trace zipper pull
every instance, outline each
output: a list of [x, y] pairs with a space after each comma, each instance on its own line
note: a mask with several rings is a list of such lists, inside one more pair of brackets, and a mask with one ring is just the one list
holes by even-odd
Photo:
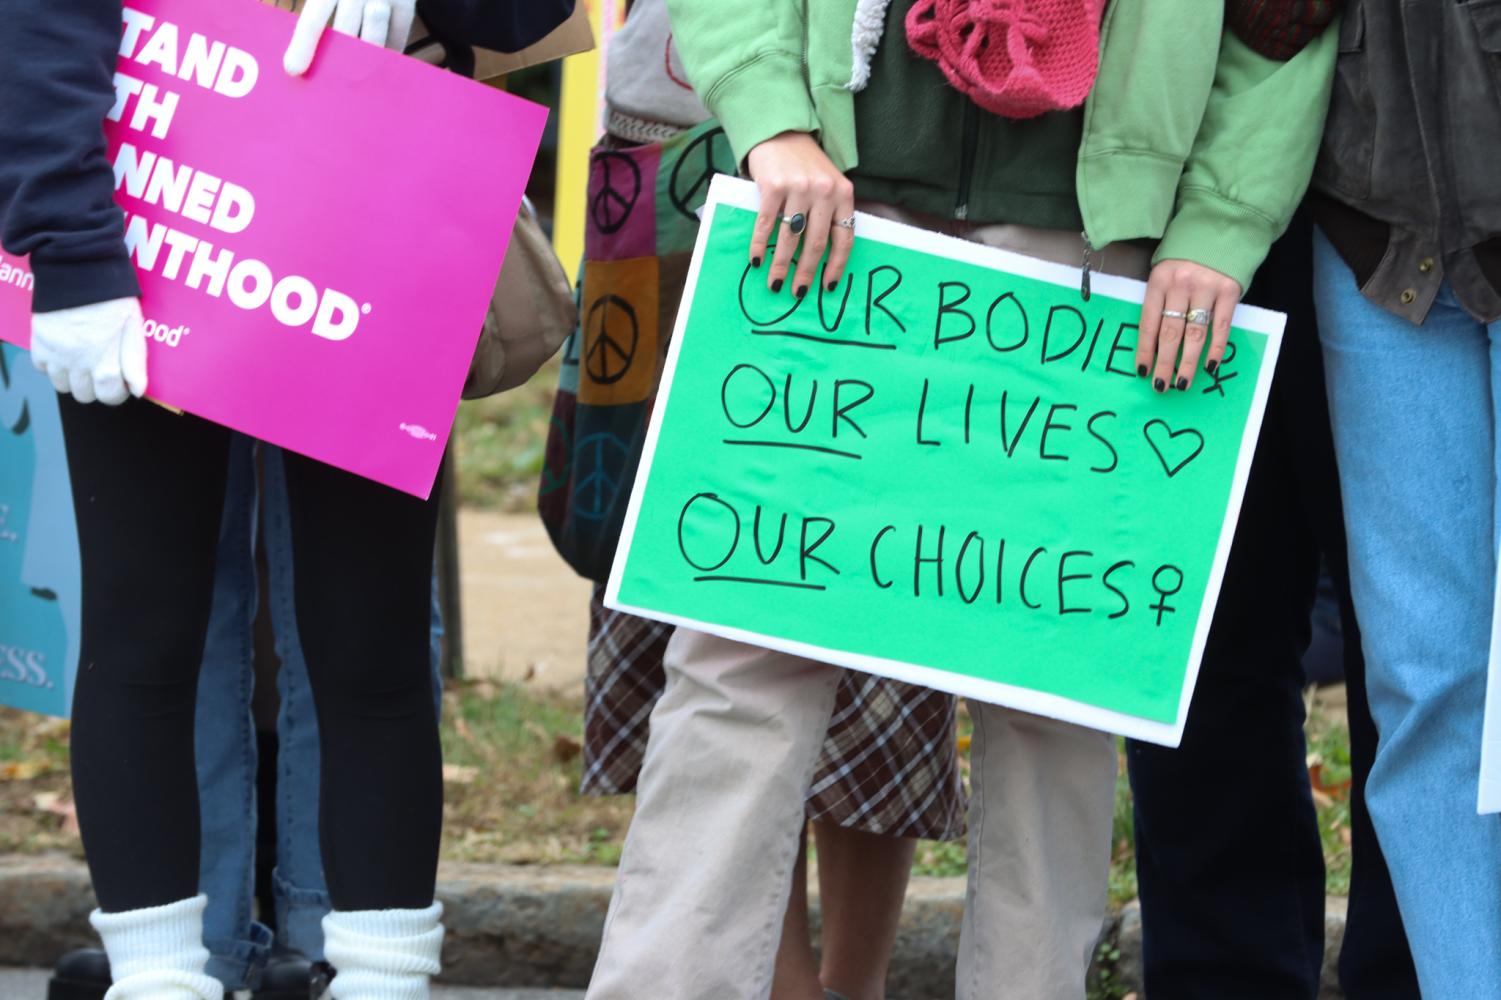
[[1083, 242], [1082, 267], [1081, 297], [1083, 301], [1088, 302], [1091, 296], [1090, 272], [1094, 250], [1086, 230], [1081, 235]]

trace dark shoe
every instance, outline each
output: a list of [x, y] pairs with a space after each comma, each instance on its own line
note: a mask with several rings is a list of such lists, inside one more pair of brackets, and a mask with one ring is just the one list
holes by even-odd
[[101, 949], [80, 949], [65, 954], [58, 962], [48, 985], [47, 1000], [102, 1000], [112, 983], [108, 959]]
[[316, 975], [315, 964], [299, 955], [284, 955], [271, 958], [262, 969], [256, 989], [251, 994], [252, 1000], [314, 1000], [322, 994], [323, 990], [314, 991]]
[[327, 961], [314, 963], [312, 969], [312, 994], [313, 1000], [321, 1000], [327, 991], [335, 975], [335, 970]]

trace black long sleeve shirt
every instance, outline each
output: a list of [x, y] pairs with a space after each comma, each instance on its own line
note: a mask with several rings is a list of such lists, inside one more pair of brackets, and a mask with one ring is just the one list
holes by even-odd
[[51, 311], [140, 294], [123, 242], [123, 214], [113, 201], [114, 182], [101, 125], [114, 100], [113, 77], [121, 35], [122, 0], [0, 0], [0, 243], [8, 253], [31, 256], [35, 312]]

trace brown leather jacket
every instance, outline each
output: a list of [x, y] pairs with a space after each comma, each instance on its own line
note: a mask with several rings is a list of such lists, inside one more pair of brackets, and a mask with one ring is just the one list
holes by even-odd
[[[1445, 278], [1469, 313], [1485, 322], [1501, 317], [1501, 143], [1501, 0], [1423, 0], [1349, 0], [1341, 30], [1337, 76], [1313, 188], [1379, 225], [1374, 232], [1387, 234], [1386, 246], [1371, 248], [1374, 271], [1362, 277], [1362, 290], [1373, 303], [1420, 324]], [[1331, 233], [1348, 262], [1352, 253]]]

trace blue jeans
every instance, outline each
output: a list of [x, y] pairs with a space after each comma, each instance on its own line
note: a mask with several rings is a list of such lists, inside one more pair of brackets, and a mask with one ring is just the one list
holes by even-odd
[[[281, 450], [262, 444], [262, 479], [258, 506], [254, 440], [237, 435], [232, 445], [225, 506], [218, 549], [213, 609], [198, 686], [195, 738], [203, 842], [199, 887], [209, 898], [203, 935], [211, 956], [208, 971], [232, 990], [254, 984], [255, 974], [274, 948], [298, 952], [316, 961], [323, 958], [322, 918], [330, 906], [323, 875], [318, 829], [320, 751], [316, 714], [298, 636], [292, 580], [290, 523]], [[251, 701], [255, 680], [253, 623], [257, 615], [258, 583], [254, 556], [257, 524], [263, 532], [268, 570], [269, 608], [278, 657], [277, 854], [273, 882], [276, 935], [253, 917], [257, 808], [256, 796], [257, 748]], [[442, 681], [438, 669], [442, 635], [434, 583], [432, 654], [435, 697], [441, 705]]]
[[1423, 326], [1413, 325], [1376, 307], [1360, 295], [1353, 276], [1321, 232], [1315, 235], [1315, 290], [1348, 534], [1352, 590], [1364, 636], [1369, 702], [1380, 740], [1367, 788], [1368, 804], [1393, 880], [1425, 1000], [1494, 1000], [1501, 997], [1501, 816], [1477, 816], [1478, 773], [1498, 540], [1496, 431], [1501, 403], [1501, 323], [1481, 324], [1464, 312], [1446, 284]]

